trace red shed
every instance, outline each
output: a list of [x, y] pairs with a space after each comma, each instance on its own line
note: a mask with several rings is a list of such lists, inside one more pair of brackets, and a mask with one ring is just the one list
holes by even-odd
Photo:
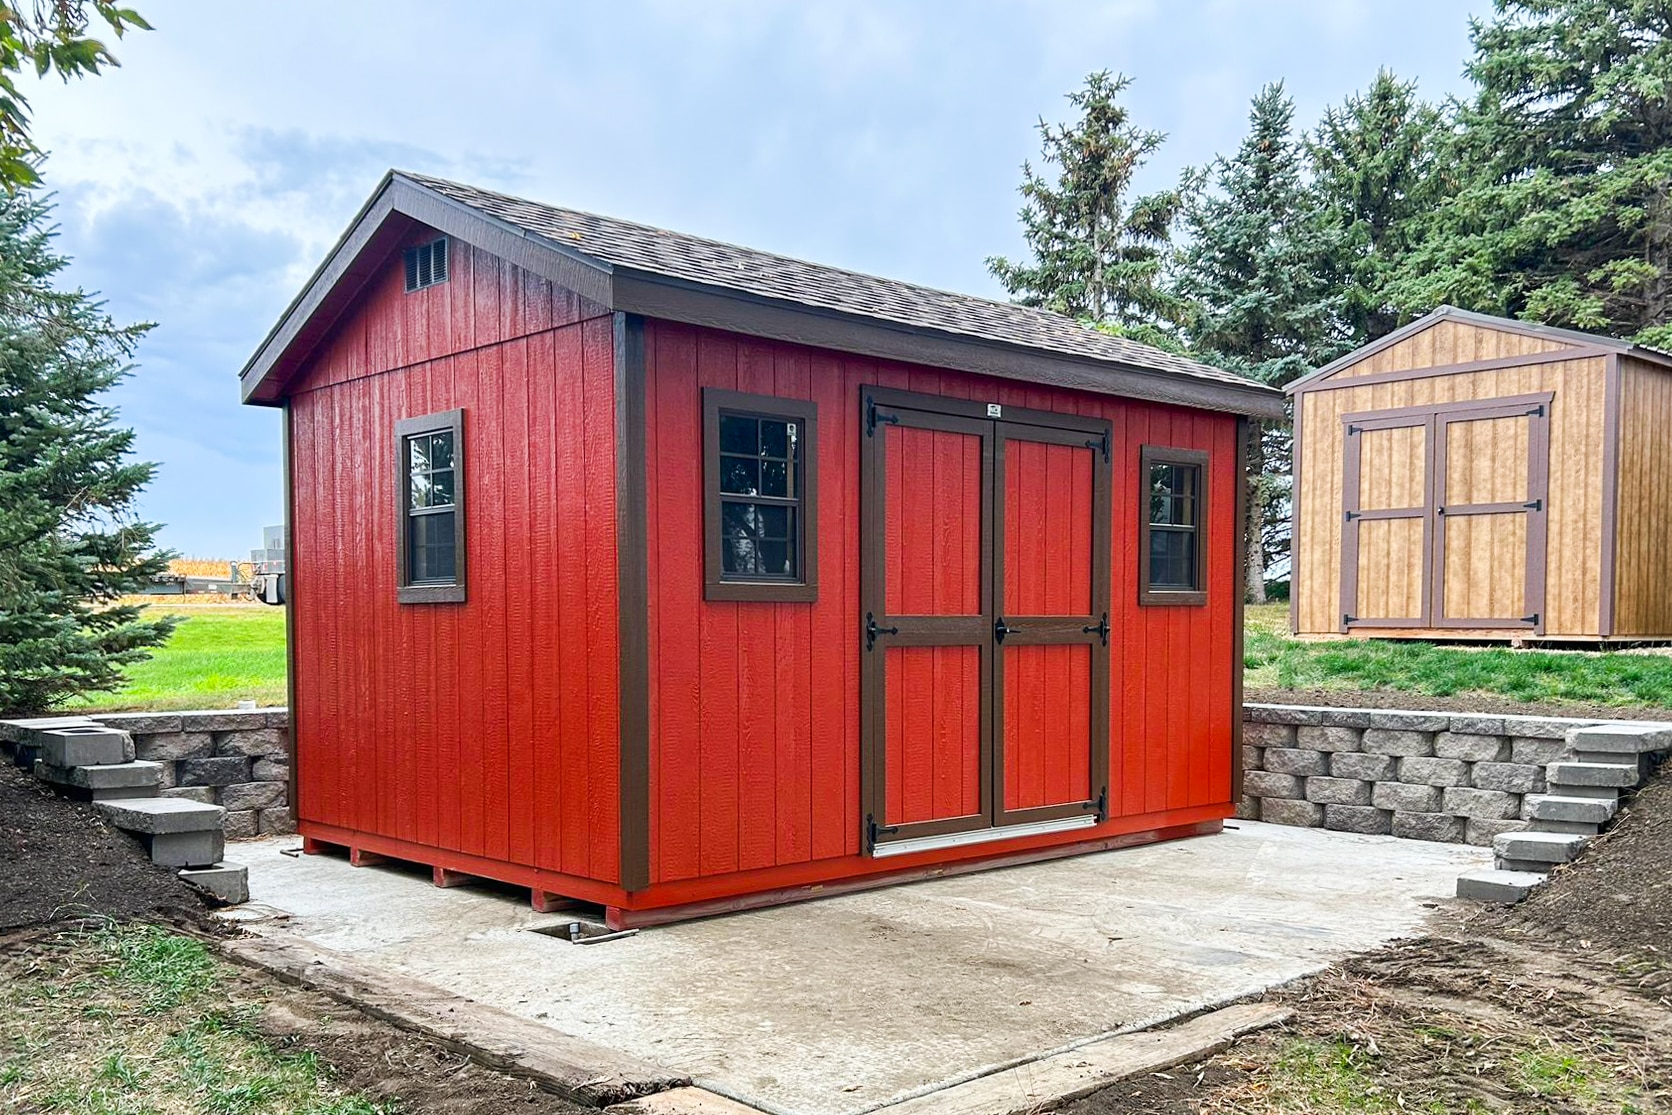
[[335, 845], [530, 887], [538, 905], [554, 895], [601, 904], [616, 927], [1217, 830], [1240, 796], [1241, 466], [1248, 416], [1279, 416], [1280, 395], [1239, 377], [1032, 309], [926, 289], [405, 173], [390, 174], [241, 373], [243, 400], [285, 410], [294, 805], [309, 846]]

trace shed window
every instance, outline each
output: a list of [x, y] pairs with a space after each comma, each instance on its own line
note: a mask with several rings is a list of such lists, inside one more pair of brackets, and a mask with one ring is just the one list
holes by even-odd
[[1140, 512], [1140, 604], [1201, 604], [1206, 602], [1205, 568], [1206, 546], [1206, 454], [1199, 451], [1147, 446], [1142, 448], [1140, 473], [1144, 483], [1144, 497]]
[[464, 452], [462, 433], [462, 411], [455, 410], [396, 423], [396, 472], [399, 510], [398, 595], [403, 603], [458, 602], [465, 600]]
[[710, 389], [704, 392], [705, 442], [705, 586], [708, 599], [805, 601], [816, 599], [816, 483], [816, 405], [812, 402]]
[[406, 248], [404, 254], [405, 278], [405, 291], [410, 292], [448, 281], [448, 240], [444, 237], [425, 244]]

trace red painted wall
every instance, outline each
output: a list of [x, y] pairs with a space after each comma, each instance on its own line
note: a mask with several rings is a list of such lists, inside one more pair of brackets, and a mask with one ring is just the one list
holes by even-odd
[[[875, 360], [652, 320], [647, 326], [651, 749], [651, 877], [654, 885], [741, 871], [835, 860], [860, 852], [859, 391], [866, 384], [1107, 418], [1113, 422], [1110, 819], [1082, 839], [1174, 824], [1176, 811], [1212, 806], [1217, 817], [1231, 814], [1234, 582], [1236, 418]], [[815, 400], [819, 407], [819, 600], [811, 604], [705, 602], [702, 597], [701, 388], [707, 386]], [[1201, 607], [1139, 607], [1136, 602], [1139, 445], [1148, 443], [1210, 451], [1209, 604]], [[794, 877], [799, 880], [874, 868], [854, 861]]]
[[[615, 470], [612, 321], [602, 308], [454, 240], [450, 282], [405, 294], [398, 251], [320, 351], [290, 397], [295, 509], [292, 573], [299, 815], [305, 829], [326, 838], [360, 832], [598, 881], [618, 879], [619, 732]], [[463, 407], [469, 596], [464, 604], [396, 603], [395, 421]]]

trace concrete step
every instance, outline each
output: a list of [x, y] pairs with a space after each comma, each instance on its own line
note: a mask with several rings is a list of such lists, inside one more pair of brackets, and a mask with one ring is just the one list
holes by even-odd
[[98, 801], [154, 797], [158, 795], [162, 776], [162, 763], [142, 761], [111, 765], [59, 767], [38, 760], [34, 768], [35, 777], [54, 785], [71, 796]]
[[1491, 869], [1480, 869], [1459, 875], [1456, 892], [1458, 897], [1490, 902], [1515, 903], [1525, 898], [1532, 889], [1546, 881], [1547, 876], [1540, 872], [1514, 871]]
[[1552, 864], [1570, 862], [1578, 857], [1588, 843], [1585, 837], [1573, 834], [1530, 831], [1521, 831], [1501, 834], [1493, 839], [1494, 854], [1507, 860]]
[[1546, 874], [1556, 865], [1543, 861], [1518, 859], [1499, 856], [1494, 856], [1494, 868], [1498, 870], [1515, 873], [1523, 873]]
[[1528, 795], [1524, 800], [1530, 819], [1537, 821], [1564, 821], [1587, 822], [1599, 825], [1606, 823], [1614, 817], [1618, 809], [1618, 797], [1598, 798], [1547, 794], [1543, 795]]
[[1575, 751], [1571, 757], [1571, 761], [1584, 764], [1596, 764], [1624, 766], [1635, 763], [1640, 773], [1644, 772], [1653, 758], [1653, 753], [1637, 756], [1612, 752], [1590, 751]]
[[1579, 729], [1569, 734], [1568, 741], [1577, 752], [1598, 753], [1620, 753], [1635, 755], [1672, 748], [1672, 726], [1656, 723], [1646, 723], [1641, 725], [1605, 724]]
[[1568, 762], [1551, 763], [1546, 770], [1547, 781], [1551, 787], [1633, 788], [1639, 780], [1639, 769], [1634, 757], [1628, 764], [1611, 764]]
[[115, 827], [131, 832], [149, 835], [175, 834], [212, 831], [219, 835], [225, 810], [221, 806], [173, 797], [153, 798], [99, 803], [99, 807]]
[[243, 865], [222, 861], [207, 867], [182, 869], [179, 873], [180, 878], [189, 884], [205, 892], [221, 903], [232, 905], [248, 902], [248, 868]]
[[217, 827], [213, 830], [197, 830], [149, 834], [137, 833], [153, 862], [163, 866], [175, 868], [209, 868], [224, 859], [225, 837]]
[[127, 733], [93, 725], [43, 729], [29, 733], [27, 742], [37, 747], [39, 760], [60, 768], [127, 763], [134, 759], [134, 745]]
[[1571, 835], [1593, 836], [1600, 832], [1601, 826], [1595, 823], [1558, 820], [1534, 820], [1525, 831], [1553, 833]]

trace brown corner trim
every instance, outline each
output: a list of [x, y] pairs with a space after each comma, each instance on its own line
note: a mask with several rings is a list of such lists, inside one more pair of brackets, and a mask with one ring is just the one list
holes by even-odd
[[1292, 413], [1291, 456], [1291, 504], [1289, 578], [1289, 615], [1290, 635], [1298, 634], [1300, 627], [1300, 598], [1301, 562], [1300, 533], [1303, 470], [1302, 466], [1303, 436], [1302, 418], [1305, 400], [1299, 397], [1291, 399]]
[[1327, 378], [1295, 385], [1290, 392], [1296, 396], [1311, 392], [1342, 389], [1385, 383], [1430, 378], [1468, 373], [1583, 360], [1612, 354], [1599, 347], [1575, 347], [1567, 349], [1519, 356], [1503, 357], [1446, 365], [1423, 367], [1339, 378]]
[[650, 882], [650, 801], [648, 532], [645, 326], [643, 317], [619, 312], [613, 314], [617, 509], [620, 773], [619, 820], [620, 885], [629, 892], [643, 890]]
[[1619, 354], [1611, 353], [1608, 357], [1605, 373], [1601, 525], [1601, 550], [1599, 572], [1599, 636], [1607, 638], [1615, 634], [1617, 595], [1618, 507], [1618, 489], [1620, 457], [1622, 373]]
[[[1245, 662], [1244, 635], [1248, 537], [1248, 454], [1251, 423], [1247, 417], [1241, 417], [1237, 421], [1235, 462], [1233, 472], [1235, 479], [1236, 554], [1233, 593], [1232, 652], [1232, 728], [1231, 803], [1240, 804], [1243, 795], [1244, 773], [1242, 744], [1243, 728], [1243, 677]], [[1293, 600], [1294, 584], [1294, 540], [1291, 534], [1290, 592]], [[1298, 457], [1298, 428], [1294, 446]]]
[[283, 488], [284, 540], [283, 602], [286, 649], [287, 753], [288, 757], [287, 800], [292, 821], [300, 820], [300, 804], [298, 798], [298, 710], [296, 701], [297, 659], [297, 643], [295, 635], [295, 523], [293, 421], [291, 403], [286, 399], [281, 406], [281, 467]]

